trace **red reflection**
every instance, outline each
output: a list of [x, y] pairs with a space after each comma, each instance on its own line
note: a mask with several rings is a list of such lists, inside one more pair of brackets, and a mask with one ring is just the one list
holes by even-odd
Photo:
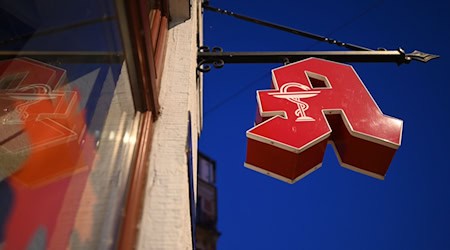
[[[84, 111], [79, 108], [80, 98], [79, 93], [70, 89], [66, 83], [65, 71], [58, 68], [28, 59], [15, 59], [0, 62], [0, 82], [1, 86], [0, 103], [3, 109], [2, 122], [0, 153], [8, 161], [2, 164], [0, 172], [0, 179], [7, 177], [6, 181], [10, 183], [13, 195], [13, 201], [10, 212], [6, 216], [5, 224], [0, 226], [5, 231], [4, 242], [4, 249], [25, 249], [31, 246], [43, 245], [47, 249], [61, 249], [66, 248], [89, 172], [95, 153], [94, 140], [86, 131], [86, 125]], [[4, 168], [3, 164], [9, 165]]]

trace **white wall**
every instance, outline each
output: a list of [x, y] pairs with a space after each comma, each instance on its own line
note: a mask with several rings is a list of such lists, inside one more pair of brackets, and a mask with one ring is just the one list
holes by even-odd
[[188, 172], [186, 150], [186, 145], [188, 130], [188, 110], [192, 114], [192, 138], [194, 173], [197, 171], [197, 136], [200, 130], [201, 119], [199, 91], [196, 74], [197, 35], [198, 29], [198, 2], [193, 0], [190, 19], [169, 29], [167, 51], [161, 85], [160, 96], [161, 112], [160, 116], [154, 125], [154, 131], [149, 164], [148, 178], [142, 220], [137, 245], [138, 249], [192, 249], [191, 221], [189, 203]]

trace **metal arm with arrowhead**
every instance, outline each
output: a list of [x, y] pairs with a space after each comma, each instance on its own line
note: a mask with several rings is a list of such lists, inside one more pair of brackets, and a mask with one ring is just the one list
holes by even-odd
[[427, 62], [433, 59], [439, 58], [439, 55], [435, 55], [426, 53], [416, 50], [415, 49], [412, 53], [406, 54], [406, 59], [414, 60], [426, 63]]
[[221, 48], [215, 47], [211, 50], [207, 47], [200, 47], [198, 53], [197, 59], [198, 63], [198, 70], [202, 72], [207, 72], [212, 68], [208, 65], [211, 64], [216, 68], [221, 68], [226, 63], [282, 63], [286, 64], [311, 57], [316, 57], [341, 62], [393, 62], [399, 64], [406, 64], [413, 60], [426, 63], [431, 60], [439, 57], [439, 55], [430, 54], [415, 50], [411, 53], [406, 53], [400, 48], [397, 50], [388, 50], [382, 49], [374, 50], [357, 45], [346, 43], [333, 39], [303, 31], [246, 16], [229, 11], [210, 6], [206, 0], [203, 5], [203, 9], [231, 16], [246, 21], [273, 28], [315, 40], [332, 44], [352, 50], [353, 51], [314, 51], [254, 52], [223, 52]]

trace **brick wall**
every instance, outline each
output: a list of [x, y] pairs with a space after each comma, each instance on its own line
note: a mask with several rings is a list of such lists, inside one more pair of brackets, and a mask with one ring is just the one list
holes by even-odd
[[140, 227], [139, 237], [137, 245], [138, 249], [192, 249], [191, 220], [190, 215], [189, 202], [188, 169], [187, 165], [186, 146], [188, 131], [188, 112], [191, 112], [193, 163], [194, 161], [194, 173], [196, 173], [197, 141], [201, 120], [199, 89], [196, 74], [196, 66], [198, 19], [197, 10], [199, 10], [197, 1], [192, 1], [191, 14], [190, 19], [169, 29], [166, 59], [162, 78], [160, 94], [161, 114], [155, 124], [149, 166], [149, 173], [142, 221]]

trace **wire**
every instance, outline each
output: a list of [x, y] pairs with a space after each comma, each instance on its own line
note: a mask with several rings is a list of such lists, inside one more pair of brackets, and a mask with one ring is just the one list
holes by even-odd
[[211, 108], [204, 112], [204, 117], [213, 112], [214, 112], [221, 107], [231, 101], [238, 96], [242, 94], [247, 90], [257, 83], [258, 83], [263, 80], [263, 79], [268, 77], [270, 73], [268, 72], [267, 72], [262, 75], [261, 75], [254, 80], [248, 83], [229, 96], [225, 98], [221, 101], [216, 104]]
[[321, 42], [325, 42], [339, 46], [344, 47], [351, 50], [360, 51], [370, 51], [371, 49], [360, 46], [335, 40], [330, 38], [300, 30], [284, 26], [254, 18], [235, 13], [234, 12], [217, 8], [204, 4], [203, 7], [204, 9], [227, 15], [246, 21], [254, 23], [286, 32], [305, 37]]
[[[371, 11], [380, 6], [384, 3], [384, 0], [378, 0], [380, 1], [376, 1], [367, 8], [361, 12], [357, 15], [354, 16], [346, 22], [345, 22], [336, 28], [331, 32], [326, 34], [327, 37], [329, 37], [339, 31], [343, 29], [356, 21], [361, 18], [370, 13]], [[309, 45], [308, 50], [314, 47], [320, 43], [318, 40], [317, 42], [314, 42], [310, 47]]]
[[[237, 91], [231, 95], [225, 98], [211, 108], [204, 112], [204, 117], [205, 117], [209, 114], [214, 112], [221, 107], [231, 101], [235, 98], [243, 93], [248, 89], [260, 81], [268, 75], [270, 73], [264, 73], [264, 74], [260, 76], [254, 80], [245, 85]], [[383, 4], [384, 0], [380, 0], [375, 2], [366, 9], [359, 14], [354, 16], [346, 22], [339, 26], [327, 35], [328, 36], [329, 36], [344, 28], [348, 26], [360, 18], [368, 14], [369, 12]], [[318, 41], [313, 44], [309, 47], [311, 48], [315, 46], [321, 42], [322, 41]]]

